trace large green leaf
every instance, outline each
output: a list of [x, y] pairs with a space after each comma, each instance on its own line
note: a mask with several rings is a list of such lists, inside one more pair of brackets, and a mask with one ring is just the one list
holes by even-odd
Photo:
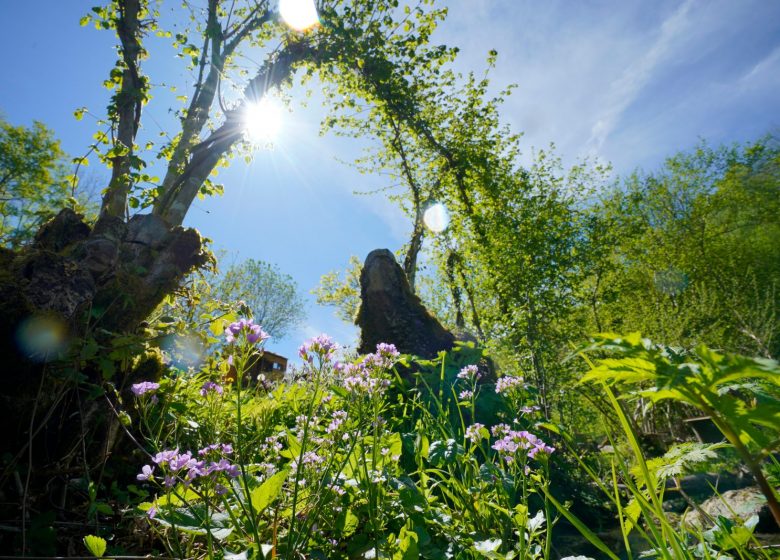
[[285, 482], [289, 474], [289, 469], [285, 469], [268, 478], [258, 487], [251, 491], [250, 498], [252, 506], [257, 513], [259, 513], [266, 509], [273, 501], [277, 499], [281, 492]]
[[84, 537], [83, 541], [85, 546], [90, 553], [97, 558], [101, 558], [105, 553], [107, 545], [106, 541], [102, 538], [94, 535], [89, 535]]
[[207, 514], [205, 505], [200, 504], [187, 508], [159, 508], [153, 520], [165, 526], [175, 527], [180, 531], [195, 534], [206, 534], [210, 532], [213, 537], [218, 540], [224, 540], [232, 533], [233, 529], [229, 515], [221, 512]]
[[445, 441], [436, 441], [430, 444], [428, 458], [430, 462], [437, 466], [454, 463], [458, 458], [464, 454], [464, 449], [462, 445], [458, 443], [453, 439], [449, 439]]
[[402, 527], [398, 537], [398, 551], [393, 556], [393, 560], [417, 560], [419, 557], [419, 550], [418, 543], [419, 537], [415, 531]]
[[338, 517], [336, 523], [336, 531], [343, 537], [347, 537], [353, 534], [357, 528], [359, 523], [359, 518], [355, 515], [351, 509], [345, 507]]

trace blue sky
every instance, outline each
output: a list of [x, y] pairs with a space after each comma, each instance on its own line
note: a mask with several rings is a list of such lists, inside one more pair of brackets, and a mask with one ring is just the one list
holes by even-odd
[[[486, 53], [495, 47], [500, 55], [493, 79], [496, 89], [515, 82], [519, 87], [503, 108], [503, 117], [515, 130], [524, 131], [524, 152], [554, 142], [567, 163], [589, 156], [611, 162], [618, 173], [638, 167], [651, 168], [675, 151], [691, 147], [702, 137], [714, 143], [748, 140], [780, 128], [780, 2], [768, 0], [637, 1], [448, 0], [449, 17], [436, 34], [435, 41], [460, 46], [459, 70], [483, 70]], [[294, 102], [294, 112], [285, 115], [281, 136], [272, 151], [259, 152], [249, 165], [238, 159], [217, 178], [225, 185], [225, 196], [197, 202], [184, 222], [238, 257], [270, 261], [295, 278], [304, 293], [314, 287], [323, 273], [343, 267], [352, 253], [363, 258], [372, 248], [400, 249], [412, 225], [381, 196], [357, 196], [352, 193], [384, 186], [382, 178], [364, 176], [338, 160], [351, 161], [359, 152], [362, 142], [318, 135], [320, 111], [316, 94], [305, 109]], [[84, 154], [95, 128], [89, 117], [78, 123], [71, 114], [83, 105], [100, 116], [108, 98], [101, 86], [114, 62], [114, 36], [77, 23], [96, 1], [31, 0], [27, 2], [0, 2], [0, 20], [6, 22], [0, 42], [4, 65], [0, 78], [0, 111], [14, 124], [28, 124], [36, 118], [54, 129], [71, 156]], [[300, 340], [325, 331], [347, 344], [354, 341], [355, 330], [334, 317], [330, 309], [318, 308], [312, 298], [307, 322], [285, 340], [268, 347], [292, 357]], [[183, 84], [188, 79], [170, 50], [157, 40], [149, 42], [151, 57], [144, 67], [154, 83]], [[145, 111], [143, 134], [154, 137], [161, 128], [169, 128], [174, 94], [160, 89]], [[93, 163], [92, 172], [99, 179], [107, 174]]]

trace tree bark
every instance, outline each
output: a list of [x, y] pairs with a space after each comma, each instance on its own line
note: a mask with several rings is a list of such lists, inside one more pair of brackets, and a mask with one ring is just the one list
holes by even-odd
[[[88, 387], [112, 385], [125, 397], [130, 384], [160, 372], [159, 363], [145, 371], [118, 372], [108, 380], [85, 357], [86, 340], [104, 343], [114, 333], [130, 333], [146, 318], [194, 267], [205, 264], [207, 257], [198, 231], [178, 227], [170, 228], [159, 216], [138, 215], [126, 222], [119, 218], [104, 217], [95, 228], [90, 228], [79, 215], [67, 208], [42, 227], [32, 244], [18, 252], [0, 249], [0, 332], [4, 367], [0, 369], [0, 422], [5, 432], [0, 442], [0, 456], [11, 457], [0, 473], [1, 516], [5, 519], [19, 518], [19, 507], [26, 514], [34, 496], [50, 503], [54, 489], [63, 492], [72, 476], [42, 474], [78, 471], [91, 481], [91, 473], [111, 451], [116, 423], [103, 407], [103, 400], [87, 400]], [[58, 344], [47, 346], [39, 344], [45, 338]]]

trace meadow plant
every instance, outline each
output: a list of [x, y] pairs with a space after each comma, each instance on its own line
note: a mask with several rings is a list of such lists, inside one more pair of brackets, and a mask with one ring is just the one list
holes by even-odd
[[[396, 363], [410, 364], [391, 344], [380, 344], [373, 353], [348, 359], [326, 334], [305, 342], [298, 351], [302, 364], [293, 377], [267, 384], [255, 384], [248, 377], [267, 337], [260, 326], [242, 319], [227, 326], [217, 368], [161, 379], [155, 387], [140, 384], [133, 392], [139, 415], [139, 430], [150, 454], [137, 470], [137, 482], [155, 497], [140, 507], [170, 553], [186, 558], [485, 558], [509, 560], [532, 560], [554, 558], [553, 529], [561, 515], [577, 528], [606, 556], [618, 558], [551, 490], [551, 471], [561, 446], [575, 450], [569, 435], [541, 418], [532, 387], [518, 374], [489, 379], [473, 362], [480, 358], [476, 351], [458, 348], [432, 361], [418, 361], [414, 386], [395, 371]], [[605, 480], [580, 461], [616, 508], [629, 556], [633, 554], [627, 534], [637, 532], [658, 558], [707, 558], [718, 538], [739, 558], [750, 558], [740, 528], [715, 528], [717, 536], [693, 535], [673, 525], [662, 510], [664, 487], [656, 459], [647, 460], [629, 430], [628, 447], [635, 455], [611, 462], [611, 480]], [[616, 395], [604, 386], [622, 429], [631, 430]]]

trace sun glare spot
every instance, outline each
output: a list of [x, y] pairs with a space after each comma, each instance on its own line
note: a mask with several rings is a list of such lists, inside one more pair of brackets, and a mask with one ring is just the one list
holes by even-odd
[[273, 142], [277, 137], [280, 131], [282, 124], [282, 106], [275, 100], [264, 96], [259, 102], [247, 103], [245, 107], [244, 122], [245, 129], [248, 137], [252, 142], [262, 143]]
[[449, 221], [449, 215], [445, 206], [441, 203], [435, 203], [428, 208], [424, 213], [423, 220], [425, 224], [432, 232], [437, 233], [443, 232], [448, 227]]
[[287, 25], [293, 29], [299, 31], [304, 31], [319, 24], [319, 20], [314, 0], [279, 0], [279, 11], [282, 18]]
[[170, 364], [183, 369], [190, 367], [199, 367], [203, 362], [205, 355], [205, 349], [201, 340], [193, 334], [184, 333], [184, 334], [171, 335], [162, 340], [161, 347], [166, 353]]
[[59, 357], [67, 349], [66, 328], [62, 322], [50, 317], [35, 316], [27, 319], [20, 325], [16, 333], [16, 338], [18, 346], [24, 355], [29, 359], [40, 362], [50, 361]]

